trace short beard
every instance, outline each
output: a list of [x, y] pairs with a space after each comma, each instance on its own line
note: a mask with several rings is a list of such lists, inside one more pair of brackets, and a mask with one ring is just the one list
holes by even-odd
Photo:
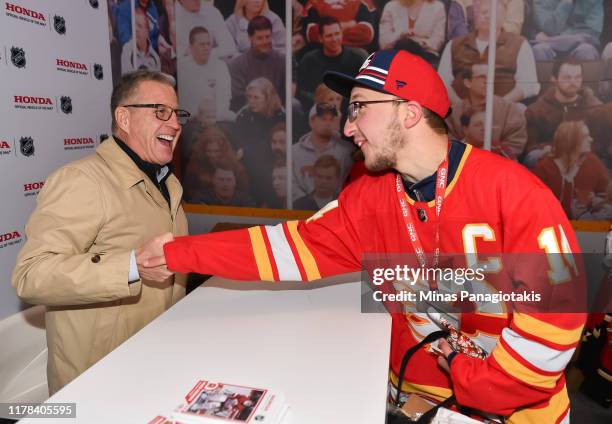
[[368, 164], [367, 158], [365, 162], [366, 168], [370, 171], [375, 172], [379, 172], [395, 168], [397, 164], [397, 151], [405, 146], [405, 141], [401, 133], [401, 126], [398, 119], [397, 109], [395, 109], [395, 115], [393, 120], [388, 126], [386, 130], [388, 141], [387, 145], [380, 148], [381, 151], [375, 156], [372, 163]]

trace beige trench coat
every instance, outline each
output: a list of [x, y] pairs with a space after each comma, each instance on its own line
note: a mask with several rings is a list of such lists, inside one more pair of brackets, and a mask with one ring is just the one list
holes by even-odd
[[161, 193], [111, 137], [99, 146], [96, 153], [62, 167], [49, 176], [37, 199], [37, 206], [26, 227], [27, 241], [18, 256], [11, 281], [21, 299], [27, 303], [47, 305], [46, 328], [48, 351], [48, 375], [49, 391], [53, 394], [142, 328], [185, 295], [185, 276], [177, 275], [161, 283], [140, 280], [128, 285], [128, 277], [131, 251], [158, 234], [170, 231], [177, 235], [187, 235], [187, 220], [181, 205], [182, 187], [173, 174], [166, 181], [171, 200], [170, 208]]

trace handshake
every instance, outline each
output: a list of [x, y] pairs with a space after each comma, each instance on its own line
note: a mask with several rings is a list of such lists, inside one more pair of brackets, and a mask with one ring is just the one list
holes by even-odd
[[165, 244], [174, 240], [174, 235], [171, 233], [165, 233], [151, 239], [141, 246], [135, 251], [137, 268], [141, 279], [145, 279], [150, 281], [163, 282], [175, 273], [167, 269], [163, 247]]

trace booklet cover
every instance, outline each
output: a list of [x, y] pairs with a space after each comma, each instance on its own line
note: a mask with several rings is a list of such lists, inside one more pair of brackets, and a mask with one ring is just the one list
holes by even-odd
[[245, 423], [268, 424], [280, 423], [288, 408], [282, 395], [271, 391], [267, 389], [250, 387], [204, 380], [200, 380], [185, 397], [185, 402], [176, 409], [172, 415], [173, 420], [183, 423]]

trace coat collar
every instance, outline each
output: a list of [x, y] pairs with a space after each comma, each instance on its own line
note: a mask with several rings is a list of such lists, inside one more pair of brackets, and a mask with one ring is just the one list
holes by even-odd
[[[122, 189], [128, 190], [140, 183], [144, 184], [145, 190], [153, 199], [160, 206], [167, 208], [168, 204], [159, 191], [153, 184], [146, 175], [122, 149], [117, 144], [113, 137], [110, 137], [97, 148], [96, 152], [104, 161], [110, 169], [112, 174], [118, 179]], [[181, 201], [183, 191], [180, 183], [173, 173], [167, 178], [166, 183], [170, 196], [170, 202], [173, 215], [175, 214]]]

